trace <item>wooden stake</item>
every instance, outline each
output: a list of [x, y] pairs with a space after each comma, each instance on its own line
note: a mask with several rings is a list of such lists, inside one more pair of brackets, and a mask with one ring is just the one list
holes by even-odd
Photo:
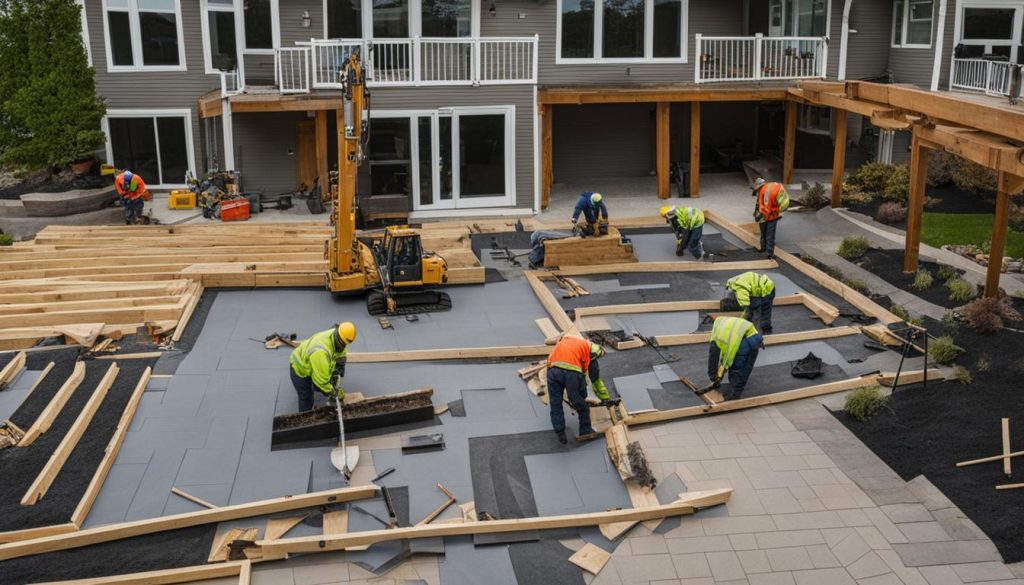
[[1012, 484], [1007, 484], [997, 485], [995, 489], [1000, 490], [1019, 489], [1024, 488], [1024, 483], [1016, 483]]
[[956, 463], [956, 467], [964, 467], [979, 464], [997, 461], [1010, 458], [1017, 457], [1024, 455], [1024, 451], [1016, 451], [1018, 452], [1006, 453], [999, 455], [961, 462]]
[[1011, 462], [1009, 455], [1011, 451], [1009, 429], [1009, 418], [1001, 418], [1002, 434], [1003, 462], [1004, 473], [1007, 477], [1011, 477], [1012, 473]]
[[216, 509], [218, 506], [200, 498], [192, 495], [176, 487], [172, 487], [170, 492], [176, 495], [208, 509]]

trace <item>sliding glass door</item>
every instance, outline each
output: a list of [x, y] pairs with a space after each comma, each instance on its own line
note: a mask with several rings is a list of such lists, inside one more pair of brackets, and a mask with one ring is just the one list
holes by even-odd
[[186, 173], [192, 170], [192, 150], [190, 120], [188, 116], [169, 114], [157, 114], [111, 111], [106, 119], [108, 142], [108, 157], [116, 168], [130, 170], [140, 175], [150, 185], [184, 185]]

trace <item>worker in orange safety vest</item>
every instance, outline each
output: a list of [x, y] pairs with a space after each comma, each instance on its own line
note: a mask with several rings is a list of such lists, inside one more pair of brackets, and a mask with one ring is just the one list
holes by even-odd
[[775, 182], [768, 182], [763, 178], [758, 177], [755, 182], [752, 194], [756, 199], [754, 211], [754, 217], [759, 226], [760, 232], [760, 247], [758, 251], [767, 254], [768, 259], [773, 259], [774, 253], [777, 223], [790, 204], [789, 196], [782, 184]]
[[563, 393], [567, 394], [569, 403], [579, 415], [579, 437], [594, 434], [594, 430], [591, 424], [587, 394], [586, 377], [590, 378], [595, 393], [605, 406], [610, 406], [616, 402], [611, 400], [607, 386], [601, 379], [598, 360], [605, 352], [601, 346], [580, 338], [567, 336], [559, 340], [550, 354], [548, 360], [547, 386], [552, 426], [562, 444], [567, 444], [563, 406]]
[[138, 222], [142, 215], [144, 207], [144, 200], [143, 195], [146, 190], [146, 186], [141, 177], [128, 170], [126, 170], [116, 176], [114, 183], [119, 196], [121, 197], [124, 208], [124, 216], [126, 225], [130, 225]]

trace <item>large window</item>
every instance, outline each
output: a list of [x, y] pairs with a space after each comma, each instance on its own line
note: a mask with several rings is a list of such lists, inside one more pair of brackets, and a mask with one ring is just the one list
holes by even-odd
[[686, 24], [688, 0], [558, 0], [558, 62], [571, 62], [606, 60], [620, 62], [636, 62], [658, 60], [686, 62]]
[[825, 0], [769, 0], [769, 36], [825, 36], [827, 24], [827, 8]]
[[234, 0], [205, 0], [206, 9], [204, 25], [204, 30], [206, 34], [206, 64], [207, 72], [226, 71], [234, 70], [237, 66], [238, 60], [236, 26], [236, 14], [234, 6]]
[[184, 48], [179, 0], [104, 0], [106, 45], [109, 71], [120, 71], [146, 69], [163, 70], [185, 70]]
[[374, 38], [409, 38], [409, 0], [372, 0], [372, 8], [373, 34]]
[[186, 173], [192, 170], [192, 150], [190, 116], [186, 111], [181, 114], [154, 114], [125, 111], [110, 111], [107, 119], [108, 155], [116, 168], [133, 170], [152, 186], [184, 184]]
[[472, 35], [472, 0], [421, 0], [421, 37], [467, 37]]
[[362, 13], [361, 0], [326, 0], [326, 20], [327, 26], [326, 30], [328, 38], [358, 39], [362, 37]]
[[927, 48], [931, 46], [933, 23], [934, 4], [933, 0], [894, 0], [892, 39], [892, 46], [903, 48]]
[[274, 28], [276, 20], [276, 2], [272, 0], [242, 0], [243, 10], [245, 50], [271, 50], [275, 48], [275, 37]]

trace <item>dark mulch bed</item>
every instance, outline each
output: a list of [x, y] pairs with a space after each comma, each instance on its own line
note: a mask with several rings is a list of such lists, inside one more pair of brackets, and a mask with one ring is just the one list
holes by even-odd
[[[994, 213], [995, 193], [976, 195], [964, 192], [953, 185], [946, 185], [937, 187], [926, 187], [926, 196], [932, 199], [932, 205], [926, 208], [924, 212], [945, 213], [968, 213], [973, 214]], [[878, 194], [869, 204], [852, 204], [848, 206], [849, 210], [875, 218], [879, 207], [889, 201]], [[900, 229], [905, 229], [905, 221], [890, 225]]]
[[[961, 306], [965, 303], [950, 301], [944, 283], [938, 277], [939, 264], [931, 262], [920, 261], [918, 266], [931, 272], [934, 278], [932, 286], [924, 290], [916, 290], [909, 287], [914, 280], [914, 274], [904, 274], [903, 269], [903, 257], [904, 251], [900, 249], [876, 249], [872, 248], [861, 258], [854, 262], [889, 283], [916, 296], [942, 307], [953, 308]], [[962, 275], [962, 270], [957, 272]]]
[[67, 178], [67, 175], [56, 175], [39, 181], [27, 181], [5, 188], [0, 189], [0, 199], [13, 200], [19, 199], [21, 195], [28, 193], [40, 193], [63, 192], [78, 189], [94, 189], [112, 185], [112, 180], [102, 178], [97, 175], [91, 176]]
[[[936, 486], [991, 538], [1007, 563], [1024, 561], [1024, 511], [1020, 490], [995, 490], [995, 485], [1022, 481], [1023, 472], [1018, 469], [1012, 481], [1003, 475], [1001, 462], [996, 462], [956, 469], [955, 462], [995, 455], [1002, 453], [1000, 418], [1011, 418], [1011, 451], [1024, 450], [1024, 394], [1019, 389], [1024, 370], [1024, 334], [1007, 331], [985, 335], [961, 327], [955, 342], [966, 350], [957, 361], [971, 371], [974, 380], [967, 386], [955, 381], [929, 384], [926, 390], [916, 386], [897, 391], [889, 408], [865, 422], [859, 422], [841, 411], [833, 414], [906, 481], [922, 474]], [[938, 335], [941, 328], [934, 321], [928, 320], [929, 330]]]

